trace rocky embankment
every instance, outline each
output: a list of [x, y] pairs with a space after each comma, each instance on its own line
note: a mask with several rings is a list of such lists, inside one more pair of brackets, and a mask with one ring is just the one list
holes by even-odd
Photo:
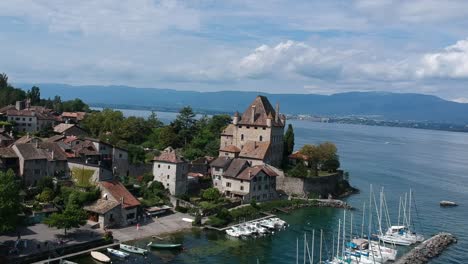
[[440, 233], [426, 240], [406, 254], [401, 258], [394, 264], [421, 264], [428, 263], [430, 259], [435, 257], [439, 255], [449, 246], [453, 243], [457, 242], [456, 238], [450, 233]]
[[314, 201], [318, 204], [315, 205], [318, 207], [325, 207], [338, 208], [349, 209], [353, 209], [352, 206], [341, 200], [331, 199], [315, 199], [311, 200]]

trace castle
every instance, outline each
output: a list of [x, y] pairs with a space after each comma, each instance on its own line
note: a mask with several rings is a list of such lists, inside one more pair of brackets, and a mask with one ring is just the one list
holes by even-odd
[[283, 154], [283, 141], [284, 129], [286, 120], [285, 116], [279, 113], [279, 104], [276, 104], [275, 110], [265, 96], [257, 96], [250, 106], [246, 109], [241, 116], [237, 111], [233, 117], [232, 123], [227, 126], [221, 134], [219, 155], [220, 157], [241, 158], [250, 161], [252, 165], [258, 165], [267, 164], [278, 167], [281, 165]]

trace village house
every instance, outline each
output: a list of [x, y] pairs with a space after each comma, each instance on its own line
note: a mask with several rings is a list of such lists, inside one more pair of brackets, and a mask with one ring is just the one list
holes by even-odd
[[0, 150], [0, 171], [6, 172], [7, 171], [11, 169], [16, 174], [18, 173], [19, 165], [19, 160], [17, 155], [13, 149], [9, 147], [1, 147]]
[[69, 124], [77, 124], [82, 121], [85, 117], [86, 116], [86, 112], [63, 112], [60, 116], [62, 122]]
[[15, 141], [15, 139], [13, 135], [12, 131], [8, 132], [4, 129], [2, 128], [0, 128], [0, 147], [7, 147], [14, 143]]
[[244, 203], [255, 199], [257, 201], [264, 201], [274, 199], [277, 197], [276, 188], [276, 178], [277, 174], [270, 166], [265, 164], [261, 165], [252, 165], [250, 161], [245, 159], [239, 158], [219, 157], [211, 163], [213, 183], [214, 187], [227, 197], [241, 199]]
[[53, 128], [54, 132], [55, 133], [60, 135], [71, 136], [84, 137], [88, 135], [88, 133], [83, 129], [77, 125], [75, 124], [60, 123]]
[[18, 157], [19, 169], [18, 174], [22, 179], [25, 186], [35, 186], [39, 180], [47, 176], [66, 178], [68, 176], [67, 157], [65, 153], [54, 143], [35, 142], [37, 143], [23, 143], [15, 144], [11, 147]]
[[187, 191], [188, 162], [182, 157], [178, 155], [172, 147], [168, 147], [158, 156], [154, 158], [153, 163], [153, 172], [154, 180], [162, 183], [165, 188], [169, 189], [171, 195], [181, 195], [186, 193]]
[[257, 96], [250, 106], [246, 109], [241, 116], [237, 111], [233, 117], [232, 123], [228, 125], [221, 135], [219, 156], [224, 156], [233, 158], [237, 157], [249, 160], [254, 165], [269, 164], [275, 166], [280, 166], [283, 158], [283, 137], [286, 118], [279, 113], [279, 104], [276, 105], [276, 111], [265, 96]]
[[98, 184], [101, 190], [101, 198], [89, 205], [83, 207], [83, 209], [88, 212], [89, 219], [90, 221], [99, 223], [99, 227], [103, 229], [106, 228], [120, 227], [129, 225], [137, 222], [137, 211], [140, 203], [119, 181], [103, 181]]
[[29, 99], [21, 101], [17, 101], [15, 105], [6, 106], [0, 109], [0, 113], [6, 116], [7, 121], [15, 125], [15, 130], [22, 132], [37, 132], [48, 128], [52, 128], [56, 121], [57, 121], [57, 117], [54, 115], [52, 110], [41, 106], [31, 106]]

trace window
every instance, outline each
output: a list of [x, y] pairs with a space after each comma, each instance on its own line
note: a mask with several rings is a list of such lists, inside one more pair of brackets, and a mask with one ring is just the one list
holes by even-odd
[[18, 117], [16, 117], [15, 120], [19, 121], [21, 119]]
[[244, 134], [241, 134], [241, 141], [245, 140], [244, 139]]
[[29, 121], [32, 121], [32, 118], [29, 118]]
[[227, 182], [226, 185], [226, 187], [231, 187], [231, 183], [229, 182]]
[[255, 126], [254, 129], [255, 129], [259, 128]]
[[32, 124], [28, 123], [28, 126], [31, 127], [31, 125]]
[[24, 118], [21, 119], [24, 121], [26, 121], [26, 119]]
[[266, 190], [268, 189], [268, 185], [266, 183], [264, 186], [265, 191]]
[[240, 125], [239, 128], [242, 128], [244, 126]]
[[254, 186], [253, 189], [253, 191], [256, 191], [256, 186]]
[[215, 182], [214, 185], [217, 186], [217, 182]]
[[244, 190], [244, 186], [240, 186], [240, 189], [241, 191]]
[[170, 175], [167, 175], [167, 179], [170, 179]]
[[250, 126], [245, 127], [248, 129], [250, 129]]
[[259, 141], [262, 141], [263, 140], [263, 136], [259, 136]]
[[243, 183], [243, 180], [239, 181], [242, 183]]
[[263, 127], [263, 130], [266, 130], [266, 127]]
[[135, 213], [134, 213], [127, 214], [127, 218], [126, 216], [127, 220], [130, 219], [134, 219], [135, 217]]
[[119, 157], [120, 158], [122, 158], [122, 154], [120, 152]]
[[263, 194], [263, 198], [266, 199], [267, 198], [267, 194]]
[[170, 169], [170, 165], [168, 165], [168, 169]]
[[158, 168], [162, 167], [160, 166], [162, 165], [158, 164]]
[[261, 189], [262, 191], [262, 186], [260, 184], [258, 187], [259, 192]]

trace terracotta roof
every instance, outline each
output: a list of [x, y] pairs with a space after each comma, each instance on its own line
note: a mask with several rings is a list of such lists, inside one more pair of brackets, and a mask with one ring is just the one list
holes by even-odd
[[6, 147], [2, 148], [0, 148], [0, 157], [3, 158], [15, 158], [19, 157], [17, 155], [12, 148]]
[[75, 126], [75, 124], [70, 124], [63, 123], [59, 124], [53, 128], [54, 132], [57, 133], [63, 133], [67, 130]]
[[78, 121], [83, 120], [86, 114], [86, 112], [64, 112], [60, 115], [63, 117], [68, 118], [76, 118]]
[[250, 166], [250, 164], [247, 160], [243, 159], [233, 159], [226, 171], [223, 174], [223, 176], [228, 177], [236, 178], [244, 169]]
[[108, 212], [114, 208], [120, 205], [120, 203], [115, 201], [103, 199], [98, 199], [93, 203], [89, 205], [83, 207], [84, 210], [89, 211], [100, 214], [104, 214]]
[[214, 167], [227, 168], [232, 161], [233, 159], [231, 158], [222, 156], [217, 158], [213, 161], [210, 164], [211, 167]]
[[237, 146], [231, 145], [227, 145], [229, 146], [226, 146], [220, 149], [220, 151], [226, 152], [237, 153], [241, 152], [241, 151]]
[[[241, 118], [238, 123], [240, 125], [250, 125], [267, 126], [267, 120], [269, 115], [272, 119], [272, 126], [279, 126], [284, 127], [284, 116], [278, 116], [278, 122], [276, 122], [276, 115], [278, 114], [272, 106], [266, 96], [257, 96], [248, 108], [243, 113]], [[253, 111], [255, 112], [253, 121], [252, 119]]]
[[190, 177], [199, 178], [203, 178], [205, 175], [201, 173], [195, 172], [189, 172], [188, 175]]
[[309, 158], [309, 156], [303, 154], [298, 151], [296, 151], [294, 152], [288, 156], [288, 158], [293, 159], [299, 159], [307, 161]]
[[168, 147], [158, 156], [154, 158], [154, 161], [157, 161], [171, 163], [180, 163], [185, 162], [185, 159], [182, 157], [176, 154], [175, 150], [173, 148], [169, 147]]
[[76, 154], [84, 155], [88, 156], [95, 155], [99, 155], [99, 153], [92, 141], [83, 141], [73, 146], [72, 149]]
[[248, 140], [241, 150], [240, 154], [238, 155], [241, 157], [253, 159], [264, 160], [268, 152], [270, 144], [270, 142], [249, 141]]
[[15, 144], [16, 148], [17, 148], [20, 155], [26, 160], [47, 160], [49, 156], [48, 155], [48, 151], [44, 149], [38, 148], [36, 148], [36, 144], [30, 143], [22, 143], [20, 144]]
[[40, 139], [40, 138], [28, 135], [26, 135], [20, 138], [15, 141], [15, 144], [20, 144], [29, 143], [33, 141], [34, 140], [42, 141], [42, 139]]
[[255, 166], [246, 168], [240, 173], [238, 174], [236, 178], [239, 179], [246, 180], [250, 180], [261, 172], [262, 172], [269, 176], [274, 177], [278, 176], [275, 172], [266, 166], [264, 165], [259, 165]]
[[140, 203], [120, 182], [116, 181], [103, 181], [99, 184], [104, 188], [104, 192], [106, 192], [110, 195], [116, 200], [120, 202], [123, 199], [122, 207], [125, 208], [133, 207], [141, 205], [140, 204]]
[[46, 142], [55, 142], [60, 141], [66, 137], [63, 135], [55, 135], [51, 137], [47, 139], [46, 138]]
[[230, 124], [222, 131], [221, 135], [228, 136], [233, 136], [235, 127], [235, 125], [231, 124]]
[[42, 142], [38, 144], [38, 146], [39, 148], [44, 149], [48, 151], [48, 160], [67, 160], [67, 156], [65, 152], [60, 146], [60, 145], [54, 142]]

